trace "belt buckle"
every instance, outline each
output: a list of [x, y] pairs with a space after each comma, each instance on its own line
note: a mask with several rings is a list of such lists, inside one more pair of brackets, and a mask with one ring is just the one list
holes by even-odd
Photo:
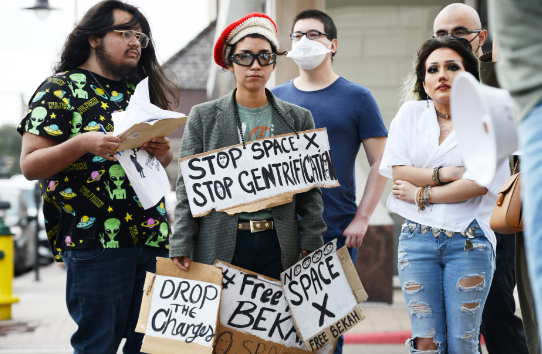
[[[273, 223], [272, 221], [262, 220], [249, 220], [251, 233], [254, 233], [263, 231], [274, 228], [273, 227]], [[265, 226], [261, 228], [261, 224], [265, 224]]]

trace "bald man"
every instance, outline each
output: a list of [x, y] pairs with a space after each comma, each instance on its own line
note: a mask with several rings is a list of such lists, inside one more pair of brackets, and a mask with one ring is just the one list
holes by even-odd
[[483, 55], [482, 47], [487, 38], [487, 30], [482, 29], [481, 21], [477, 12], [472, 7], [462, 3], [454, 3], [445, 7], [436, 17], [434, 23], [434, 34], [438, 37], [449, 35], [456, 37], [464, 38], [469, 41], [472, 49], [479, 58]]
[[[496, 251], [496, 268], [488, 297], [484, 307], [481, 328], [481, 332], [484, 337], [487, 349], [490, 354], [501, 353], [529, 353], [527, 346], [523, 324], [522, 320], [515, 315], [515, 302], [513, 293], [516, 282], [514, 265], [515, 251], [515, 239], [513, 235], [503, 235], [496, 233], [497, 244]], [[447, 6], [436, 16], [434, 23], [434, 37], [451, 36], [465, 39], [470, 44], [471, 48], [480, 61], [480, 78], [483, 83], [493, 86], [498, 87], [492, 53], [483, 54], [482, 47], [487, 39], [487, 31], [482, 28], [479, 15], [475, 9], [463, 3], [455, 3]]]
[[454, 3], [447, 6], [439, 13], [435, 19], [433, 28], [434, 30], [434, 36], [440, 37], [448, 35], [464, 39], [468, 41], [473, 51], [480, 60], [480, 78], [483, 83], [495, 87], [499, 87], [495, 72], [495, 64], [496, 56], [491, 52], [483, 53], [482, 47], [487, 39], [487, 30], [482, 29], [481, 21], [478, 12], [470, 6], [462, 3]]

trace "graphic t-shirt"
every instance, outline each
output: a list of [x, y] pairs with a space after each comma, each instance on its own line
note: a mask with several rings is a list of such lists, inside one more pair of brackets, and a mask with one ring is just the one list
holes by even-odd
[[[61, 261], [59, 252], [71, 249], [129, 247], [141, 243], [154, 247], [168, 248], [170, 229], [166, 211], [164, 198], [154, 207], [144, 211], [121, 165], [116, 161], [109, 161], [97, 156], [87, 153], [60, 172], [40, 181], [46, 232], [56, 260]], [[133, 84], [121, 81], [113, 81], [93, 73], [95, 79], [87, 70], [74, 69], [66, 72], [57, 73], [43, 82], [29, 102], [29, 108], [17, 130], [21, 135], [26, 132], [50, 139], [60, 144], [81, 134], [92, 132], [100, 132], [100, 123], [107, 132], [113, 131], [112, 113], [124, 110], [128, 105], [130, 96], [136, 88]]]
[[323, 218], [327, 225], [327, 231], [324, 237], [337, 237], [343, 235], [343, 232], [353, 219], [357, 211], [355, 178], [354, 174], [355, 160], [363, 139], [384, 136], [388, 135], [378, 106], [370, 91], [363, 86], [339, 77], [334, 83], [324, 89], [313, 91], [302, 91], [296, 88], [292, 80], [272, 89], [273, 94], [284, 101], [289, 102], [310, 110], [314, 119], [316, 128], [327, 128], [333, 162], [340, 186], [335, 188], [322, 188], [322, 197], [324, 205]]
[[[244, 138], [246, 142], [269, 137], [274, 135], [274, 109], [271, 103], [268, 102], [266, 105], [258, 108], [247, 108], [238, 104], [238, 109]], [[239, 220], [268, 220], [272, 219], [272, 214], [269, 208], [255, 212], [239, 214]]]

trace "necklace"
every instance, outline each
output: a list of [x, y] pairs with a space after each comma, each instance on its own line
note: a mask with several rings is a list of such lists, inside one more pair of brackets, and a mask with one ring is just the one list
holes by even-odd
[[[112, 97], [104, 88], [101, 84], [93, 74], [90, 70], [89, 71], [83, 63], [83, 68], [87, 71], [89, 72], [92, 77], [104, 92], [107, 96]], [[113, 101], [119, 109], [120, 110], [122, 111], [124, 109], [120, 107], [120, 105], [115, 101]]]
[[445, 115], [439, 112], [435, 109], [437, 116], [445, 119], [451, 119], [451, 115]]
[[[236, 99], [236, 95], [237, 89], [234, 89], [232, 96], [237, 123], [239, 135], [240, 135], [244, 150], [246, 147], [244, 137], [242, 130], [242, 127], [239, 114], [238, 107]], [[274, 100], [266, 88], [265, 92], [269, 102], [270, 102], [275, 110], [280, 116], [288, 126], [296, 135], [299, 140], [298, 132], [295, 129], [286, 119], [283, 115], [281, 111], [278, 109]]]

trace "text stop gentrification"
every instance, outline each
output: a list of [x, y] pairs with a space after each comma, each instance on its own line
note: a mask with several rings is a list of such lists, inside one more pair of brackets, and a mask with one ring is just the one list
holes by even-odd
[[180, 159], [179, 162], [192, 214], [197, 217], [205, 215], [213, 209], [231, 214], [243, 211], [250, 212], [277, 205], [288, 203], [294, 194], [304, 192], [316, 187], [323, 187], [327, 188], [339, 186], [333, 165], [326, 128], [277, 136], [250, 142], [244, 146], [240, 144]]

